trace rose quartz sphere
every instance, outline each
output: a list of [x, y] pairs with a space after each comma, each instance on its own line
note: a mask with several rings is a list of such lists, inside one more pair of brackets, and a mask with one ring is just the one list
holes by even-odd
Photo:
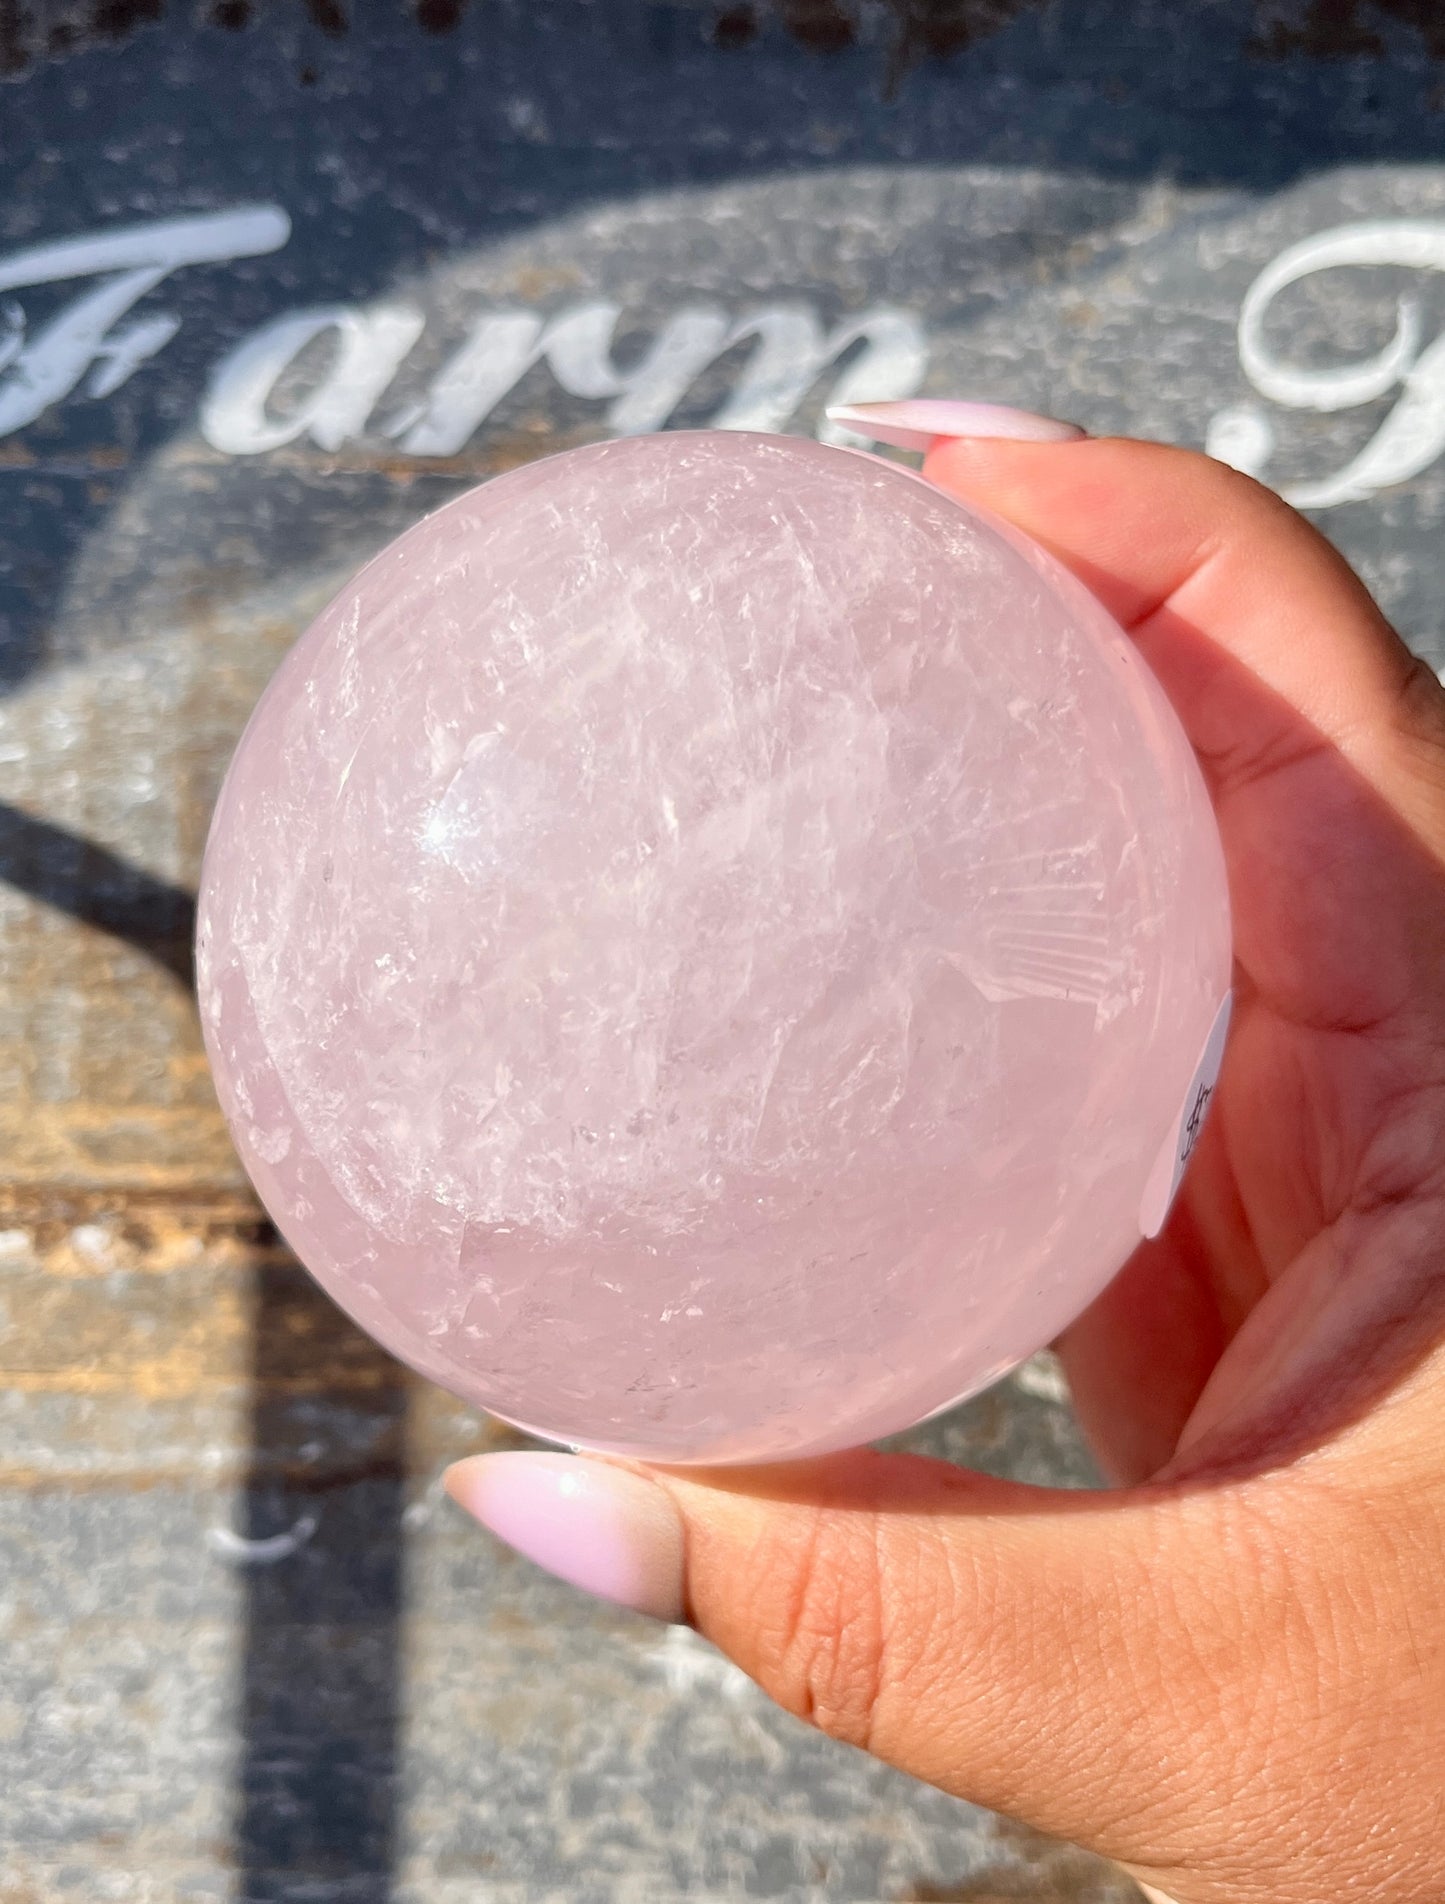
[[414, 1369], [505, 1418], [559, 1441], [672, 1461], [751, 1461], [821, 1452], [899, 1431], [985, 1385], [1052, 1338], [1097, 1295], [1156, 1220], [1197, 1064], [1229, 982], [1230, 940], [1221, 847], [1197, 764], [1160, 689], [1102, 608], [1042, 553], [893, 464], [798, 439], [704, 431], [609, 442], [540, 461], [478, 487], [405, 533], [354, 579], [287, 656], [247, 727], [219, 799], [205, 862], [198, 946], [204, 1036], [241, 1157], [282, 1233], [336, 1302]]

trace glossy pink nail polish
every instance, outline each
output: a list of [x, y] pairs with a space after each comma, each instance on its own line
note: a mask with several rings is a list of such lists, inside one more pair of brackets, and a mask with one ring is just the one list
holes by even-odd
[[684, 1554], [682, 1522], [669, 1496], [659, 1484], [610, 1463], [542, 1451], [476, 1456], [456, 1464], [446, 1475], [446, 1489], [462, 1508], [524, 1557], [583, 1591], [665, 1621], [681, 1621], [684, 1607]]
[[829, 420], [876, 441], [907, 450], [927, 450], [935, 441], [948, 438], [990, 438], [1049, 443], [1081, 440], [1087, 433], [1078, 426], [1008, 406], [985, 403], [931, 399], [908, 399], [872, 404], [831, 406], [827, 413]]

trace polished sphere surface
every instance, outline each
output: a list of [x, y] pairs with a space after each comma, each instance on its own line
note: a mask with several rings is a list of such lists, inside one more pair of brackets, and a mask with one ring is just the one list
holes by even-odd
[[1095, 599], [1040, 551], [895, 465], [795, 438], [683, 431], [572, 450], [489, 481], [410, 529], [359, 573], [290, 652], [259, 703], [223, 786], [206, 854], [197, 942], [202, 1020], [218, 1088], [244, 1163], [288, 1243], [351, 1316], [416, 1369], [488, 1409], [556, 1440], [673, 1461], [757, 1460], [824, 1451], [897, 1431], [979, 1388], [1052, 1338], [1095, 1297], [1162, 1213], [1199, 1099], [1197, 1068], [1229, 986], [1230, 936], [1221, 848], [1200, 771], [1161, 689]]

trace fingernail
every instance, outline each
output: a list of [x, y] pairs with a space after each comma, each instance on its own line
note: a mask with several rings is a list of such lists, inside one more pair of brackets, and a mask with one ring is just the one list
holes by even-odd
[[662, 1487], [623, 1468], [587, 1458], [539, 1452], [518, 1452], [473, 1456], [454, 1465], [445, 1475], [445, 1487], [457, 1504], [524, 1557], [585, 1592], [670, 1623], [682, 1620], [684, 1611], [684, 1548], [682, 1520]]
[[928, 399], [911, 399], [879, 403], [830, 406], [826, 413], [830, 421], [877, 441], [907, 450], [926, 450], [940, 438], [991, 438], [1054, 443], [1083, 439], [1087, 433], [1078, 426], [1008, 406], [971, 402]]

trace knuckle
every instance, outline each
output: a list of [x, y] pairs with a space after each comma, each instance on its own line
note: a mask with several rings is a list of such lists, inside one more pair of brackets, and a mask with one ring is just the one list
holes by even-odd
[[760, 1677], [767, 1691], [787, 1709], [834, 1738], [870, 1750], [888, 1671], [883, 1587], [875, 1516], [868, 1514], [839, 1516], [819, 1513], [791, 1541], [786, 1554], [773, 1556], [768, 1593], [770, 1615], [763, 1624]]

